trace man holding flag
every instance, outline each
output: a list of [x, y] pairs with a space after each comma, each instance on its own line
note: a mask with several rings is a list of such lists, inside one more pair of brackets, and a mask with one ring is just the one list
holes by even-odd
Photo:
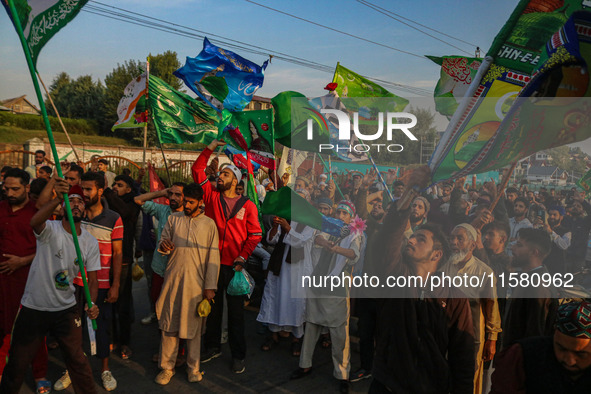
[[[85, 210], [83, 192], [80, 186], [70, 187], [63, 179], [59, 179], [55, 186], [57, 197], [46, 204], [33, 216], [30, 223], [37, 239], [37, 252], [31, 266], [20, 309], [13, 327], [13, 333], [8, 363], [5, 368], [0, 385], [0, 393], [18, 393], [25, 378], [27, 367], [37, 352], [48, 332], [56, 338], [64, 355], [65, 360], [76, 393], [96, 393], [96, 388], [90, 366], [82, 347], [82, 321], [76, 301], [73, 280], [79, 272], [79, 267], [68, 220], [64, 213], [63, 195], [70, 189], [68, 196], [84, 262], [88, 277], [88, 283], [92, 301], [96, 301], [98, 290], [97, 272], [101, 269], [98, 241], [80, 226]], [[86, 308], [88, 317], [95, 320], [99, 313], [98, 307], [93, 303], [90, 309]], [[62, 221], [48, 221], [56, 208], [61, 205]]]
[[[192, 166], [193, 179], [203, 187], [204, 192], [205, 214], [214, 220], [217, 226], [219, 234], [219, 246], [221, 265], [217, 288], [211, 313], [207, 321], [207, 329], [204, 341], [204, 350], [200, 361], [204, 363], [220, 356], [222, 315], [223, 311], [224, 294], [235, 271], [241, 271], [246, 264], [248, 258], [262, 238], [262, 232], [258, 218], [258, 211], [254, 203], [245, 196], [241, 196], [236, 193], [236, 187], [240, 181], [241, 173], [237, 167], [231, 164], [224, 167], [220, 170], [215, 187], [209, 181], [205, 172], [209, 158], [212, 152], [225, 143], [214, 139], [201, 154]], [[245, 369], [244, 361], [246, 353], [246, 343], [244, 331], [243, 296], [233, 296], [226, 294], [228, 314], [229, 342], [233, 360], [232, 370], [236, 373], [242, 373]]]

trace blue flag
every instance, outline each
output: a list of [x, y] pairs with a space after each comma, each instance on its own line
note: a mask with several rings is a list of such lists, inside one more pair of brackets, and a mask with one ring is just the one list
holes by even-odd
[[263, 85], [264, 71], [269, 61], [266, 61], [260, 66], [232, 52], [212, 45], [205, 37], [203, 49], [196, 58], [187, 57], [185, 65], [174, 72], [174, 75], [183, 80], [188, 87], [215, 109], [219, 111], [226, 109], [230, 111], [240, 111], [249, 104], [255, 92]]

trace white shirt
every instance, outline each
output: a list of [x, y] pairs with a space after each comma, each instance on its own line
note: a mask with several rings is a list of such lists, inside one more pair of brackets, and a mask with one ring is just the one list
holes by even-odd
[[[62, 221], [47, 221], [45, 228], [40, 234], [35, 234], [37, 241], [36, 254], [31, 266], [21, 304], [28, 308], [43, 311], [59, 311], [67, 309], [76, 304], [75, 293], [73, 282], [79, 271], [79, 267], [76, 261], [77, 257], [72, 237], [63, 227]], [[78, 238], [82, 256], [87, 272], [100, 270], [100, 254], [97, 240], [88, 232], [82, 228], [81, 234]]]

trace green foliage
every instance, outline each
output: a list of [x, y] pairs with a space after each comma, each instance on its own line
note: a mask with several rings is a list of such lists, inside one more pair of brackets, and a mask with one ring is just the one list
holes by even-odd
[[[44, 130], [45, 126], [42, 117], [37, 115], [21, 114], [14, 114], [6, 112], [0, 112], [0, 125], [16, 127], [29, 130]], [[94, 135], [98, 135], [99, 125], [97, 121], [93, 119], [77, 119], [61, 118], [69, 134]], [[62, 129], [57, 118], [52, 116], [49, 116], [50, 125], [53, 132], [61, 132]]]
[[177, 57], [177, 53], [169, 50], [161, 54], [153, 55], [149, 54], [150, 66], [150, 74], [160, 78], [176, 90], [182, 90], [183, 82], [172, 73], [182, 66]]
[[561, 146], [559, 147], [550, 149], [546, 151], [551, 157], [550, 163], [570, 173], [574, 172], [583, 175], [587, 170], [586, 163], [584, 159], [588, 156], [582, 151], [580, 147], [576, 147], [572, 148], [568, 146]]
[[[101, 118], [102, 114], [105, 89], [100, 81], [93, 82], [91, 75], [80, 76], [75, 81], [69, 77], [67, 73], [61, 72], [53, 81], [49, 89], [49, 93], [54, 102], [56, 109], [62, 117], [77, 119], [93, 119], [97, 120]], [[56, 115], [50, 102], [47, 98], [45, 104], [50, 115]]]

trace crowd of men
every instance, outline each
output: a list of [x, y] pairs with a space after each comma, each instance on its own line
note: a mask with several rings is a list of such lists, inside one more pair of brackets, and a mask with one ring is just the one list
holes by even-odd
[[[132, 265], [140, 255], [148, 283], [148, 293], [142, 301], [150, 304], [151, 314], [140, 320], [143, 324], [158, 323], [161, 344], [154, 358], [161, 370], [154, 382], [166, 386], [179, 366], [185, 365], [189, 383], [203, 380], [202, 364], [219, 357], [227, 339], [232, 357], [231, 371], [238, 374], [246, 371], [246, 345], [244, 305], [247, 296], [230, 292], [233, 278], [251, 264], [259, 264], [265, 275], [258, 321], [265, 338], [259, 349], [269, 352], [284, 338], [290, 338], [292, 354], [300, 360], [290, 379], [300, 379], [312, 374], [315, 347], [331, 348], [334, 377], [341, 392], [349, 392], [350, 383], [371, 378], [371, 393], [588, 393], [591, 389], [591, 303], [588, 298], [568, 299], [562, 288], [584, 276], [591, 223], [591, 205], [577, 189], [528, 191], [527, 185], [512, 185], [503, 190], [492, 181], [477, 186], [462, 179], [431, 186], [429, 168], [421, 166], [401, 177], [389, 171], [381, 182], [376, 171], [352, 172], [337, 178], [329, 174], [301, 174], [291, 180], [294, 197], [317, 210], [331, 227], [313, 228], [300, 211], [285, 217], [258, 210], [269, 193], [288, 189], [291, 175], [278, 176], [273, 172], [256, 186], [259, 202], [247, 198], [241, 169], [232, 164], [221, 165], [212, 154], [223, 142], [213, 141], [194, 162], [191, 183], [177, 182], [160, 191], [146, 192], [141, 187], [144, 170], [133, 180], [128, 169], [114, 175], [106, 159], [93, 160], [88, 168], [72, 163], [63, 165], [63, 180], [46, 162], [45, 151], [36, 151], [35, 164], [24, 169], [3, 167], [0, 211], [0, 393], [18, 393], [31, 364], [38, 394], [72, 387], [79, 393], [97, 392], [92, 371], [83, 347], [83, 328], [95, 321], [96, 356], [101, 360], [101, 381], [107, 392], [116, 389], [117, 382], [108, 365], [112, 350], [124, 359], [132, 357]], [[422, 285], [352, 289], [350, 285], [305, 287], [301, 278], [346, 278], [420, 278]], [[48, 347], [60, 347], [68, 370], [53, 384], [47, 380]], [[350, 318], [356, 318], [360, 360], [351, 359]], [[480, 284], [437, 286], [446, 278], [482, 278]], [[205, 301], [212, 310], [206, 317], [199, 313]], [[79, 271], [78, 254], [83, 258], [85, 273]], [[66, 212], [66, 204], [71, 208], [73, 228]], [[85, 302], [87, 290], [92, 303]]]

